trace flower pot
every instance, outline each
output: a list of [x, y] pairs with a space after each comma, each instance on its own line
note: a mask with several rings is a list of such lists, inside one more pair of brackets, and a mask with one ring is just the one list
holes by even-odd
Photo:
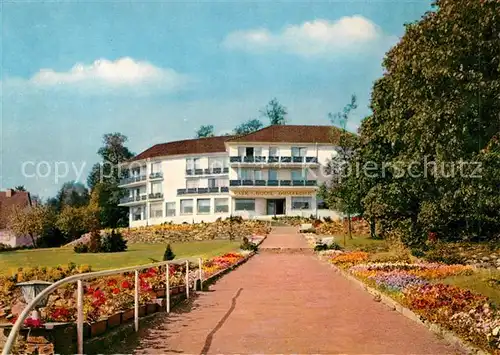
[[91, 324], [90, 327], [91, 337], [94, 337], [102, 334], [105, 333], [105, 332], [107, 328], [107, 320], [102, 320]]
[[121, 312], [110, 316], [107, 320], [107, 327], [110, 328], [114, 328], [120, 325], [122, 320], [122, 314]]
[[149, 314], [156, 313], [158, 308], [158, 305], [155, 303], [151, 303], [146, 305], [146, 313]]

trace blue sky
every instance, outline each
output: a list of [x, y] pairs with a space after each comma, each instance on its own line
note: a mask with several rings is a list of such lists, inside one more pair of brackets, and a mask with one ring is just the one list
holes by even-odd
[[[202, 124], [214, 124], [218, 133], [225, 133], [249, 118], [258, 118], [258, 111], [275, 96], [288, 108], [290, 122], [296, 124], [328, 124], [327, 113], [341, 110], [353, 93], [359, 97], [359, 107], [350, 125], [353, 130], [369, 112], [368, 105], [372, 82], [382, 74], [381, 62], [384, 54], [404, 32], [404, 24], [417, 20], [430, 8], [430, 1], [400, 1], [226, 2], [170, 2], [166, 1], [128, 2], [109, 1], [95, 2], [45, 2], [7, 1], [2, 4], [1, 72], [2, 164], [0, 184], [2, 188], [24, 185], [33, 193], [46, 197], [54, 195], [63, 182], [79, 178], [84, 182], [91, 166], [98, 161], [97, 151], [104, 133], [119, 131], [129, 137], [129, 149], [137, 153], [156, 143], [193, 137], [195, 129]], [[59, 176], [54, 175], [58, 165]]]

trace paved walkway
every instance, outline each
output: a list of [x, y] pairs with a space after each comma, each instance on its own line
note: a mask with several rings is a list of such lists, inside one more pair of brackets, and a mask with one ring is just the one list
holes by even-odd
[[[435, 336], [425, 328], [411, 321], [374, 300], [368, 293], [352, 284], [328, 266], [323, 264], [311, 255], [261, 253], [221, 279], [207, 292], [197, 296], [189, 313], [181, 310], [157, 320], [155, 325], [140, 332], [138, 337], [132, 337], [121, 351], [142, 354], [178, 353], [199, 354], [213, 353], [224, 354], [272, 353], [333, 354], [453, 354], [460, 353]], [[277, 228], [261, 247], [304, 247], [304, 240], [293, 229]]]

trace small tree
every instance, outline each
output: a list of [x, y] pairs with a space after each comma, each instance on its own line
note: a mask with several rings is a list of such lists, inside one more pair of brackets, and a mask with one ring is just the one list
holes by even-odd
[[167, 261], [175, 259], [175, 254], [174, 254], [170, 245], [171, 244], [167, 244], [167, 246], [164, 253], [163, 257], [163, 261]]
[[23, 236], [27, 235], [31, 238], [33, 246], [37, 248], [37, 238], [41, 236], [53, 227], [54, 223], [55, 217], [51, 209], [46, 206], [35, 206], [30, 208], [25, 208], [15, 207], [9, 217], [8, 224], [8, 228], [16, 235]]
[[286, 116], [288, 113], [286, 107], [280, 104], [276, 98], [273, 98], [266, 106], [263, 110], [260, 111], [262, 116], [268, 118], [271, 125], [285, 125], [287, 121]]
[[234, 134], [237, 135], [243, 135], [251, 133], [263, 128], [264, 124], [258, 119], [251, 119], [247, 121], [238, 126], [234, 129]]
[[214, 130], [214, 126], [212, 125], [202, 125], [196, 132], [196, 138], [201, 138], [214, 137], [215, 135]]

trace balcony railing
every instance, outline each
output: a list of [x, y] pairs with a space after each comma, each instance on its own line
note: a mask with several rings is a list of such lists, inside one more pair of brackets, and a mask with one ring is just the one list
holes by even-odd
[[148, 199], [162, 199], [163, 197], [163, 193], [151, 193], [148, 195]]
[[317, 157], [290, 156], [267, 156], [269, 157], [261, 156], [231, 156], [230, 159], [230, 163], [253, 163], [260, 164], [258, 163], [275, 164], [281, 163], [284, 164], [300, 164], [304, 163], [311, 164], [317, 164], [318, 162]]
[[253, 186], [263, 186], [276, 187], [280, 186], [284, 187], [295, 186], [307, 186], [311, 187], [313, 186], [317, 186], [317, 180], [230, 180], [230, 187]]
[[120, 201], [121, 204], [129, 203], [133, 202], [146, 201], [148, 196], [146, 195], [139, 195], [135, 196], [130, 196], [122, 198]]
[[196, 170], [190, 169], [186, 170], [186, 176], [191, 176], [210, 175], [227, 174], [229, 173], [229, 169], [230, 168], [226, 167], [225, 168], [221, 168], [203, 169], [194, 169]]
[[198, 194], [218, 193], [222, 193], [227, 192], [229, 191], [228, 187], [210, 187], [208, 188], [199, 188], [179, 189], [177, 191], [177, 195]]
[[163, 178], [163, 176], [162, 172], [158, 172], [154, 173], [151, 173], [149, 176], [150, 179], [158, 179]]
[[142, 176], [138, 176], [128, 177], [120, 180], [120, 185], [124, 185], [133, 183], [138, 182], [146, 181], [146, 175], [140, 175]]

